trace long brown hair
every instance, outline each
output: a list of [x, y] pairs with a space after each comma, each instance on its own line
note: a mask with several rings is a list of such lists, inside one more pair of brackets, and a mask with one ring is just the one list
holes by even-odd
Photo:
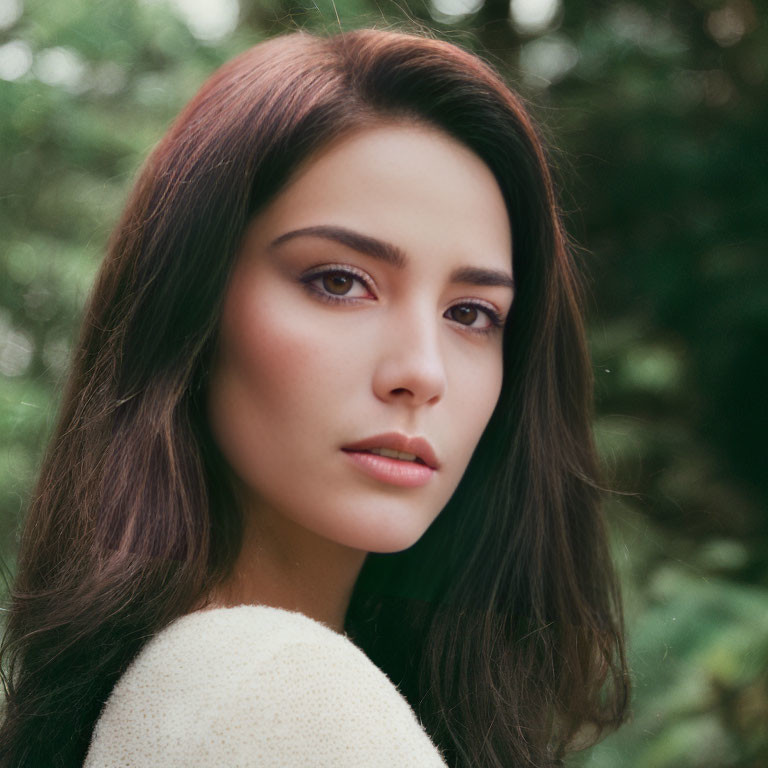
[[231, 265], [248, 220], [277, 194], [299, 162], [343, 132], [383, 118], [421, 121], [445, 131], [474, 151], [494, 173], [507, 205], [513, 234], [517, 296], [504, 333], [504, 381], [500, 400], [462, 481], [446, 508], [417, 544], [400, 554], [370, 554], [356, 585], [344, 628], [401, 689], [451, 766], [556, 766], [569, 746], [623, 721], [628, 692], [619, 594], [606, 542], [591, 429], [592, 381], [581, 316], [580, 281], [558, 216], [556, 196], [540, 138], [522, 103], [489, 64], [456, 46], [418, 34], [364, 29], [324, 38], [297, 31], [257, 45], [218, 69], [188, 105], [148, 159], [113, 236], [87, 306], [60, 412], [28, 510], [0, 653], [7, 702], [0, 733], [0, 766], [77, 766], [83, 761], [97, 716], [120, 675], [152, 635], [199, 604], [210, 590], [228, 576], [239, 550], [243, 523], [226, 464], [212, 442], [204, 417], [207, 370]]

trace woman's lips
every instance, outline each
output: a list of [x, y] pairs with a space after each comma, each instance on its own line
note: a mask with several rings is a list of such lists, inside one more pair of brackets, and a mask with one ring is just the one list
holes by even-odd
[[357, 467], [369, 475], [381, 481], [404, 487], [419, 487], [427, 483], [436, 471], [427, 465], [410, 461], [391, 458], [363, 451], [345, 449], [344, 452]]
[[342, 450], [349, 451], [369, 451], [373, 449], [388, 449], [403, 452], [417, 456], [422, 463], [435, 470], [440, 469], [440, 464], [432, 447], [426, 438], [415, 436], [411, 437], [398, 432], [389, 432], [372, 436], [356, 442], [342, 446]]

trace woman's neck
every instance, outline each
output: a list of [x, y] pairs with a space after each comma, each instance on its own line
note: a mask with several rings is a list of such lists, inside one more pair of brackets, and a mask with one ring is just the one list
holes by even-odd
[[267, 605], [298, 612], [318, 621], [343, 634], [345, 618], [355, 583], [368, 553], [348, 547], [320, 536], [281, 515], [270, 513], [262, 509], [257, 513], [247, 513], [242, 547], [230, 578], [214, 590], [206, 607], [232, 607], [243, 604]]

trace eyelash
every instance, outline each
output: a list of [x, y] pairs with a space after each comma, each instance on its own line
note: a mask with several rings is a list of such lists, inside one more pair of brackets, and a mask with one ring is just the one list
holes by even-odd
[[[335, 296], [311, 284], [316, 280], [330, 274], [343, 274], [357, 280], [371, 293], [371, 288], [366, 277], [363, 273], [349, 267], [331, 265], [321, 269], [313, 271], [301, 277], [301, 281], [305, 287], [320, 299], [332, 304], [348, 303], [362, 298], [358, 297], [347, 298], [343, 295]], [[464, 302], [451, 306], [448, 311], [456, 307], [472, 307], [484, 313], [490, 321], [488, 328], [473, 328], [454, 321], [469, 332], [485, 335], [493, 333], [503, 327], [504, 321], [500, 314], [489, 306], [475, 302]]]

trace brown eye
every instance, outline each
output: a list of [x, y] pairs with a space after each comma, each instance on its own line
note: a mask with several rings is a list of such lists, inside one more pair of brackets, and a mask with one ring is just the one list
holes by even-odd
[[341, 272], [328, 272], [322, 278], [323, 288], [330, 293], [336, 295], [343, 295], [349, 292], [353, 284], [354, 280], [351, 276]]
[[363, 275], [359, 275], [355, 272], [335, 266], [323, 270], [317, 269], [302, 277], [301, 281], [312, 293], [329, 302], [339, 302], [347, 304], [361, 299], [376, 299], [367, 279]]
[[462, 324], [471, 325], [477, 320], [478, 315], [478, 311], [475, 307], [468, 305], [458, 305], [451, 308], [450, 312], [452, 319]]

